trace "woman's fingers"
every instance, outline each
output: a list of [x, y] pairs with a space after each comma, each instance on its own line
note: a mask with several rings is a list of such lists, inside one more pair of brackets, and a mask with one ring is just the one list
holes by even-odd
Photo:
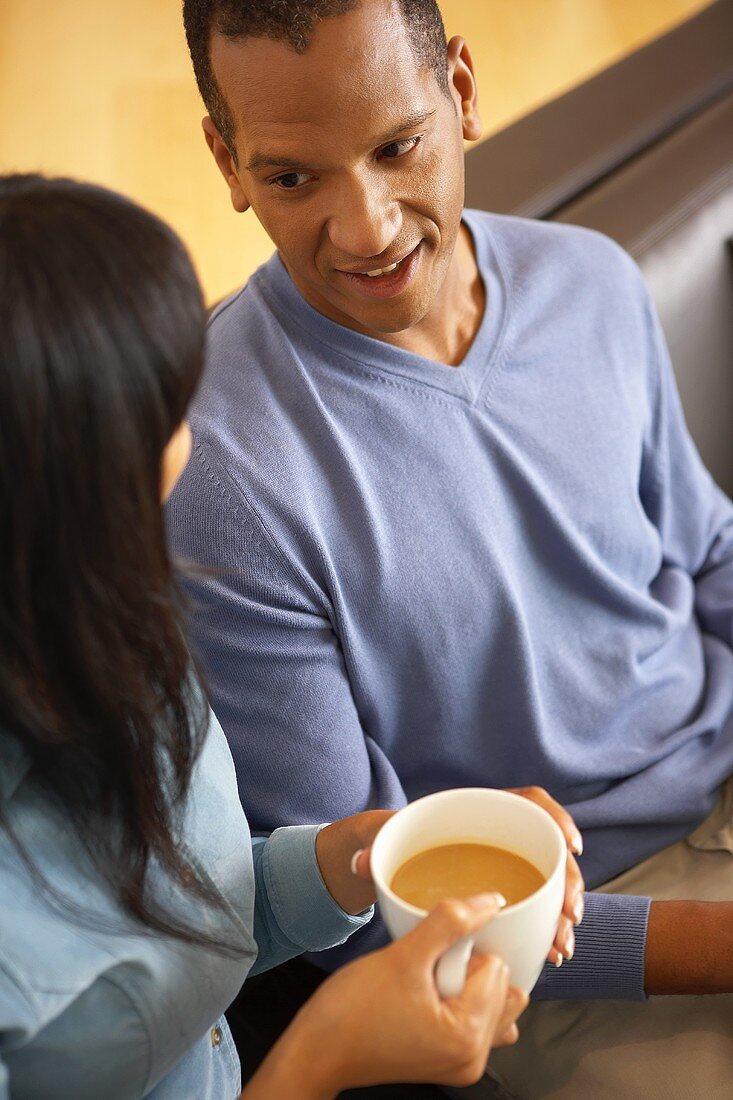
[[373, 810], [360, 813], [347, 820], [351, 822], [357, 841], [350, 863], [352, 874], [361, 879], [371, 882], [370, 863], [370, 856], [371, 846], [382, 826], [397, 812], [393, 810]]
[[[538, 787], [516, 788], [511, 792], [531, 800], [548, 812], [560, 827], [564, 835], [569, 849], [566, 866], [566, 885], [563, 908], [564, 915], [576, 926], [581, 922], [584, 912], [584, 896], [585, 886], [579, 866], [573, 854], [582, 855], [583, 847], [582, 837], [571, 815], [543, 789]], [[563, 950], [562, 943], [556, 937], [555, 950], [561, 952], [565, 958], [572, 957]], [[562, 940], [570, 941], [570, 935], [566, 930]], [[557, 961], [552, 952], [548, 956], [551, 962]]]
[[563, 908], [563, 912], [576, 926], [580, 923], [584, 914], [584, 900], [585, 884], [579, 867], [574, 857], [568, 852], [566, 871], [566, 887]]
[[575, 946], [574, 925], [566, 916], [561, 915], [555, 939], [548, 955], [548, 961], [559, 967], [565, 959], [570, 960], [574, 953]]
[[497, 1036], [502, 1037], [516, 1028], [516, 1022], [529, 1003], [529, 996], [517, 987], [510, 986], [507, 991], [504, 1007], [497, 1029]]
[[400, 942], [406, 949], [421, 952], [429, 965], [433, 967], [442, 954], [459, 939], [476, 931], [499, 912], [507, 902], [501, 895], [494, 893], [486, 893], [463, 900], [443, 900], [409, 933]]
[[[506, 1046], [516, 1042], [518, 1035], [516, 1022], [526, 1008], [529, 1001], [526, 993], [508, 984], [508, 968], [502, 960], [493, 955], [486, 955], [480, 958], [480, 966], [471, 971], [460, 999], [462, 1004], [471, 1011], [483, 1014], [488, 1031], [486, 1037], [491, 1046]], [[484, 1016], [489, 1006], [489, 1017]]]
[[502, 1035], [495, 1037], [492, 1046], [497, 1048], [515, 1044], [519, 1038], [519, 1030], [516, 1024], [512, 1024]]
[[547, 811], [553, 818], [562, 830], [569, 848], [575, 855], [581, 855], [583, 850], [583, 843], [582, 836], [571, 815], [554, 799], [543, 788], [532, 786], [510, 790], [510, 792], [529, 799]]
[[482, 1022], [486, 1055], [491, 1047], [509, 1045], [516, 1041], [519, 1033], [515, 1022], [526, 1007], [529, 999], [525, 993], [517, 988], [509, 986], [509, 971], [505, 963], [497, 957], [489, 955], [472, 958], [464, 990], [457, 1000], [463, 1010]]
[[464, 988], [458, 996], [444, 1003], [447, 1011], [455, 1012], [458, 1016], [462, 1032], [472, 1036], [479, 1049], [482, 1069], [497, 1038], [505, 1034], [514, 1022], [514, 1016], [506, 1010], [509, 987], [509, 968], [498, 956], [488, 955], [472, 958]]
[[482, 1015], [489, 1011], [491, 1017], [487, 1020], [492, 1036], [496, 1030], [506, 1030], [508, 1023], [505, 1017], [505, 1008], [509, 986], [509, 970], [505, 962], [495, 955], [473, 956], [467, 975], [465, 985], [458, 998], [466, 1012]]
[[352, 857], [351, 864], [351, 871], [357, 877], [367, 881], [372, 881], [370, 865], [371, 847], [364, 849], [358, 849]]

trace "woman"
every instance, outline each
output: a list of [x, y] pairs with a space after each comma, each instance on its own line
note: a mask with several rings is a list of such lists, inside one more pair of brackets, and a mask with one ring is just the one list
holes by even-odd
[[[124, 1098], [145, 1096], [227, 1100], [240, 1092], [239, 1063], [222, 1014], [247, 976], [305, 950], [319, 950], [342, 941], [372, 915], [366, 856], [360, 859], [361, 880], [348, 870], [354, 850], [368, 847], [385, 814], [361, 814], [328, 827], [282, 828], [266, 839], [250, 839], [225, 738], [207, 706], [183, 638], [180, 613], [165, 546], [160, 504], [188, 459], [191, 438], [183, 416], [201, 371], [205, 315], [200, 290], [183, 246], [168, 228], [137, 206], [102, 189], [69, 181], [17, 176], [0, 179], [0, 586], [0, 1098]], [[316, 992], [242, 1094], [247, 1098], [329, 1098], [348, 1087], [405, 1079], [465, 1084], [479, 1077], [492, 1043], [513, 1041], [524, 997], [508, 989], [506, 967], [497, 959], [474, 960], [463, 995], [442, 1003], [433, 985], [433, 964], [447, 947], [494, 915], [497, 898], [489, 895], [437, 909], [414, 934], [338, 972]]]

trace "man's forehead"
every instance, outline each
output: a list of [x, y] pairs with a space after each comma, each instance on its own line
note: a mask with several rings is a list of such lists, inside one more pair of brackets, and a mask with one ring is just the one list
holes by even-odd
[[400, 6], [392, 0], [363, 0], [355, 8], [317, 20], [313, 26], [307, 48], [300, 53], [288, 40], [258, 35], [231, 38], [212, 29], [210, 44], [212, 65], [218, 78], [220, 68], [227, 68], [226, 77], [230, 78], [238, 67], [244, 66], [281, 74], [305, 73], [309, 79], [327, 70], [351, 73], [367, 72], [393, 60], [408, 59], [411, 52], [411, 37], [403, 19]]
[[398, 129], [403, 120], [434, 108], [438, 84], [430, 70], [416, 62], [409, 38], [400, 20], [389, 24], [390, 34], [379, 33], [380, 23], [367, 20], [355, 26], [359, 8], [350, 16], [330, 17], [317, 26], [308, 49], [300, 55], [286, 42], [260, 37], [234, 41], [217, 34], [212, 35], [211, 52], [214, 73], [234, 119], [238, 135], [238, 145], [246, 145], [248, 153], [255, 147], [298, 141], [301, 145], [329, 134], [358, 126], [365, 140]]

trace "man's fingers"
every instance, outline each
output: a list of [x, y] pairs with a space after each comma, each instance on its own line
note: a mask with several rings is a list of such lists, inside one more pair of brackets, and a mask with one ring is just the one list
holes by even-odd
[[547, 811], [554, 819], [562, 830], [570, 850], [577, 855], [582, 855], [583, 845], [582, 837], [571, 815], [542, 788], [535, 786], [513, 789], [509, 793], [515, 793], [532, 801]]

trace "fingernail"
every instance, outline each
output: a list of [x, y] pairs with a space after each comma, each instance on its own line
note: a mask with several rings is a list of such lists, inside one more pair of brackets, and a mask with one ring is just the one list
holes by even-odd
[[584, 902], [582, 897], [578, 897], [574, 903], [573, 908], [573, 914], [574, 922], [577, 926], [582, 921], [584, 913]]
[[357, 873], [357, 864], [359, 859], [363, 853], [365, 849], [358, 849], [351, 858], [350, 865], [351, 874], [356, 875]]
[[564, 952], [565, 958], [569, 960], [573, 957], [575, 945], [575, 938], [573, 932], [569, 930], [564, 942]]
[[563, 961], [563, 955], [558, 951], [554, 966], [557, 968], [561, 968]]
[[496, 907], [500, 909], [506, 907], [507, 903], [506, 898], [501, 894], [497, 892], [489, 892], [476, 895], [466, 900], [475, 908], [480, 909], [492, 907]]
[[573, 853], [579, 856], [583, 854], [583, 841], [581, 835], [578, 833], [574, 835], [574, 836], [571, 842], [571, 849]]

